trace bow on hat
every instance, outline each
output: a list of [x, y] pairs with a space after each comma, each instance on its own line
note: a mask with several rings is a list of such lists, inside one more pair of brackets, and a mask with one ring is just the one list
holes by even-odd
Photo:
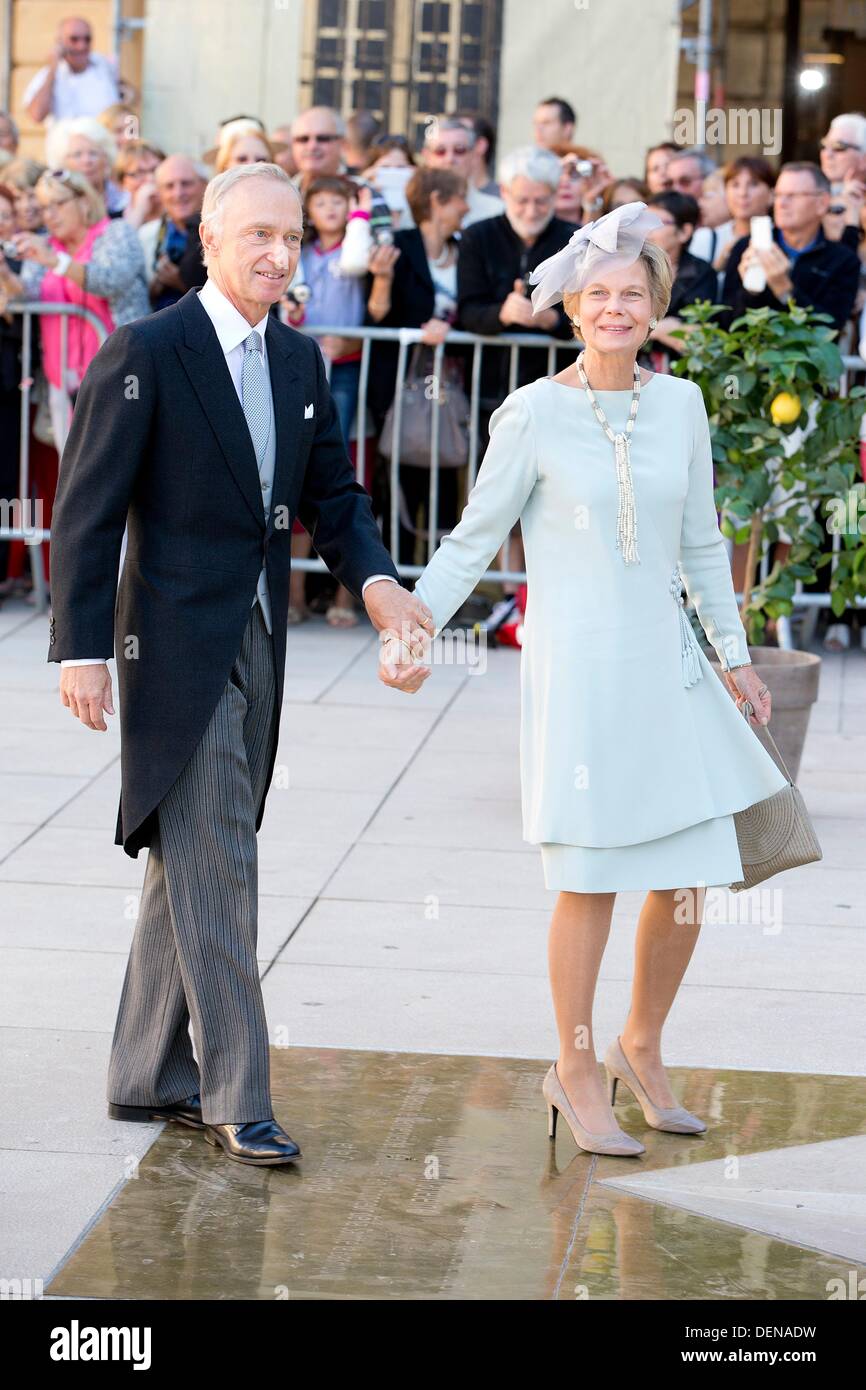
[[642, 201], [634, 201], [623, 205], [576, 230], [566, 245], [558, 252], [542, 261], [529, 275], [529, 281], [536, 286], [530, 297], [536, 314], [560, 300], [563, 293], [577, 293], [591, 278], [597, 269], [602, 273], [631, 264], [637, 259], [649, 233], [665, 224], [663, 220]]

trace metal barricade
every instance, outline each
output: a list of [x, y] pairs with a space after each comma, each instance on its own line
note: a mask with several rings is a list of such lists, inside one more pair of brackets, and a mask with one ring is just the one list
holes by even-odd
[[[312, 338], [334, 335], [362, 341], [355, 423], [357, 444], [356, 477], [364, 485], [371, 347], [376, 342], [397, 344], [397, 354], [390, 481], [389, 551], [399, 557], [400, 521], [399, 507], [400, 447], [403, 395], [410, 349], [424, 339], [421, 328], [383, 328], [371, 326], [319, 325], [299, 330]], [[438, 393], [446, 352], [455, 346], [472, 349], [466, 389], [469, 401], [467, 496], [476, 479], [481, 451], [479, 433], [483, 349], [508, 350], [508, 393], [518, 385], [521, 348], [547, 351], [547, 375], [556, 373], [558, 353], [573, 353], [581, 346], [577, 339], [562, 340], [539, 334], [513, 333], [485, 336], [454, 329], [433, 350], [431, 377], [433, 394]], [[30, 503], [29, 432], [33, 317], [48, 314], [62, 315], [61, 360], [65, 375], [67, 355], [67, 322], [71, 314], [88, 320], [103, 343], [107, 333], [93, 313], [77, 305], [12, 302], [7, 309], [23, 316], [22, 351], [22, 405], [18, 502], [22, 507]], [[47, 600], [41, 545], [51, 537], [49, 528], [1, 525], [0, 539], [23, 539], [30, 548], [31, 569], [40, 610], [44, 610]], [[440, 447], [438, 411], [431, 414], [430, 477], [427, 520], [427, 559], [431, 559], [438, 545], [436, 523], [439, 499]], [[866, 361], [856, 355], [843, 357], [844, 370], [840, 385], [841, 395], [847, 394], [853, 375], [866, 375]], [[804, 593], [799, 582], [793, 601], [797, 608], [829, 607], [829, 594]], [[499, 567], [487, 570], [486, 582], [526, 582], [526, 571]], [[308, 572], [327, 573], [322, 559], [297, 557], [292, 560], [293, 568]], [[417, 579], [425, 566], [394, 560], [399, 575]], [[789, 618], [778, 622], [780, 645], [792, 646]], [[762, 548], [761, 574], [768, 574], [768, 547]], [[833, 534], [833, 554], [840, 550], [841, 536]], [[325, 371], [330, 381], [332, 364], [325, 354]]]
[[[379, 341], [398, 343], [397, 376], [395, 383], [393, 433], [395, 444], [390, 471], [390, 549], [392, 556], [398, 555], [399, 527], [398, 501], [399, 449], [402, 409], [402, 387], [405, 383], [409, 348], [423, 339], [421, 329], [385, 329], [369, 327], [319, 326], [300, 330], [314, 337], [333, 334], [359, 339], [362, 343], [358, 401], [356, 413], [357, 456], [356, 477], [364, 483], [364, 441], [366, 433], [366, 404], [371, 342]], [[521, 348], [547, 348], [547, 375], [557, 371], [556, 353], [575, 352], [581, 345], [577, 339], [562, 340], [536, 334], [504, 334], [486, 337], [452, 329], [445, 342], [435, 346], [431, 376], [440, 381], [446, 347], [464, 344], [472, 346], [472, 359], [467, 388], [470, 404], [468, 487], [470, 491], [477, 473], [479, 448], [478, 427], [482, 352], [485, 347], [509, 348], [508, 393], [516, 388], [519, 374], [519, 355]], [[428, 508], [428, 561], [436, 550], [436, 528], [430, 521], [438, 512], [439, 446], [437, 411], [433, 411], [430, 448], [430, 488]], [[843, 356], [843, 375], [840, 382], [840, 395], [846, 396], [854, 374], [866, 375], [866, 361], [857, 355]], [[824, 608], [830, 605], [830, 593], [803, 593], [802, 581], [798, 581], [793, 602], [796, 608]], [[526, 572], [497, 567], [487, 570], [486, 582], [526, 582]], [[776, 623], [781, 646], [793, 647], [790, 618], [783, 617]], [[326, 571], [320, 559], [293, 559], [293, 567], [315, 572]], [[399, 574], [416, 579], [423, 571], [423, 566], [395, 562]], [[769, 546], [763, 545], [759, 571], [764, 578], [769, 571]], [[835, 556], [841, 547], [841, 536], [834, 532], [831, 545]], [[326, 371], [330, 380], [331, 364], [326, 356]], [[866, 605], [866, 600], [857, 599], [858, 606]]]
[[[66, 379], [68, 360], [68, 321], [71, 316], [83, 319], [94, 328], [100, 347], [107, 336], [104, 326], [92, 311], [75, 304], [11, 300], [5, 311], [22, 316], [22, 366], [18, 496], [14, 499], [0, 499], [0, 540], [23, 540], [27, 546], [38, 611], [44, 612], [48, 605], [42, 544], [50, 539], [50, 529], [37, 525], [27, 525], [27, 519], [39, 515], [39, 500], [32, 496], [30, 468], [30, 408], [33, 383], [32, 368], [32, 341], [33, 319], [49, 315], [61, 317], [61, 381]], [[11, 524], [6, 524], [8, 512]]]
[[[424, 339], [421, 328], [394, 328], [330, 326], [317, 326], [299, 330], [316, 338], [332, 335], [361, 340], [361, 359], [356, 420], [357, 455], [355, 476], [363, 485], [369, 373], [371, 346], [374, 342], [396, 343], [398, 350], [394, 402], [393, 432], [394, 446], [390, 469], [389, 549], [392, 557], [399, 555], [399, 447], [402, 423], [402, 400], [410, 348]], [[492, 336], [478, 335], [454, 329], [449, 332], [445, 341], [434, 347], [431, 376], [436, 390], [443, 377], [443, 364], [446, 351], [459, 346], [472, 347], [472, 358], [466, 389], [470, 407], [467, 494], [473, 485], [478, 471], [482, 354], [485, 347], [509, 350], [508, 393], [516, 388], [519, 371], [519, 355], [521, 348], [545, 349], [547, 354], [547, 374], [557, 371], [556, 354], [562, 351], [574, 353], [578, 345], [577, 340], [556, 339], [542, 334], [503, 334]], [[431, 426], [427, 558], [431, 559], [437, 547], [435, 519], [438, 515], [440, 452], [438, 411], [433, 410]], [[498, 568], [487, 571], [487, 582], [526, 581], [525, 572]], [[325, 573], [327, 569], [319, 559], [293, 559], [292, 566], [309, 572]], [[400, 576], [418, 578], [425, 566], [393, 561]], [[331, 363], [325, 355], [326, 372], [330, 381]]]

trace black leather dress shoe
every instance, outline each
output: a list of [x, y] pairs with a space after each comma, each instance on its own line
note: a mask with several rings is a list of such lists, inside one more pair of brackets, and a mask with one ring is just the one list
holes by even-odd
[[204, 1129], [200, 1093], [195, 1093], [189, 1097], [165, 1106], [141, 1107], [109, 1103], [108, 1112], [111, 1118], [122, 1121], [143, 1123], [161, 1119], [178, 1122], [197, 1129]]
[[282, 1164], [293, 1161], [302, 1155], [298, 1146], [274, 1119], [261, 1121], [238, 1124], [221, 1124], [205, 1125], [205, 1139], [214, 1146], [221, 1147], [228, 1157], [236, 1161], [258, 1166], [268, 1166]]

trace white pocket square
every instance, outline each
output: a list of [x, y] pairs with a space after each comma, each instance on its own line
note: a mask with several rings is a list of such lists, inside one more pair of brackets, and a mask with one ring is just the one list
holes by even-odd
[[310, 403], [312, 404], [305, 406], [304, 418], [307, 419], [312, 418], [314, 414], [314, 404]]

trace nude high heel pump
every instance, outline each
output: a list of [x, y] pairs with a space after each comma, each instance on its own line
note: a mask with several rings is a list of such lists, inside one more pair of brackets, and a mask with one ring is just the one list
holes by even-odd
[[579, 1148], [585, 1151], [607, 1155], [636, 1156], [645, 1152], [645, 1146], [635, 1139], [619, 1129], [607, 1134], [590, 1133], [582, 1126], [560, 1082], [554, 1062], [546, 1075], [541, 1089], [548, 1104], [549, 1138], [555, 1140], [557, 1114], [562, 1113]]
[[682, 1107], [659, 1107], [651, 1100], [624, 1053], [619, 1035], [606, 1051], [604, 1062], [610, 1086], [610, 1103], [614, 1106], [617, 1081], [622, 1081], [630, 1090], [640, 1105], [647, 1123], [655, 1129], [668, 1132], [693, 1134], [705, 1132], [707, 1127], [699, 1118]]

